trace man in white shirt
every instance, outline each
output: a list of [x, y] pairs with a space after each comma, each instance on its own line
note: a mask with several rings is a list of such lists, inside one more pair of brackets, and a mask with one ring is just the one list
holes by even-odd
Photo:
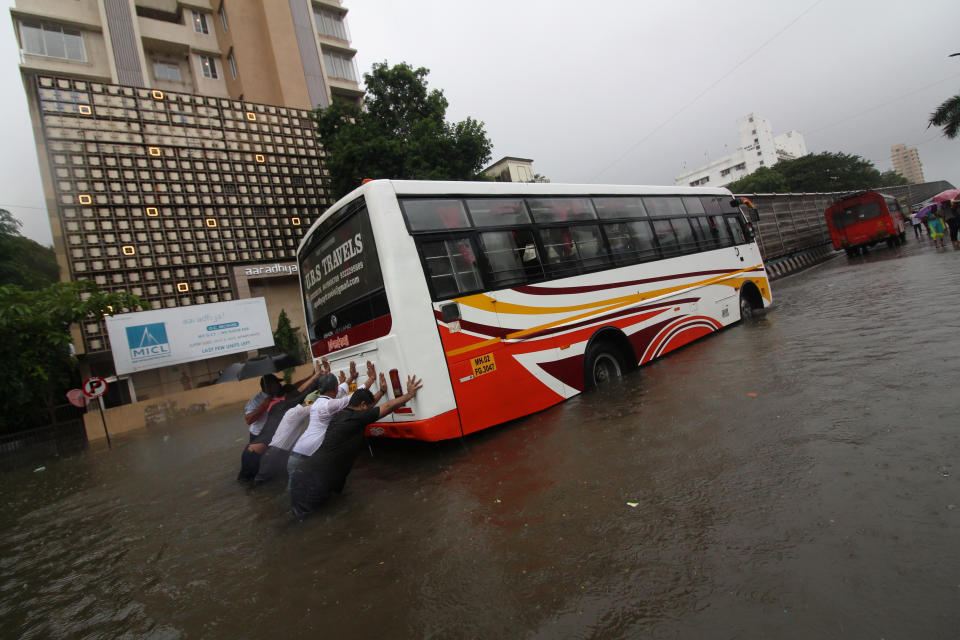
[[248, 425], [250, 434], [250, 442], [252, 443], [260, 433], [267, 419], [267, 409], [272, 399], [281, 394], [282, 383], [276, 376], [269, 374], [263, 376], [260, 381], [261, 391], [251, 398], [246, 405], [244, 411], [246, 424]]
[[[358, 376], [355, 363], [351, 362], [349, 380], [341, 373], [340, 385], [337, 385], [337, 379], [331, 374], [321, 377], [318, 383], [318, 390], [320, 394], [311, 407], [309, 424], [294, 446], [289, 457], [287, 469], [291, 475], [300, 463], [314, 453], [321, 445], [330, 421], [334, 415], [348, 405], [350, 400], [349, 382], [355, 381]], [[368, 388], [376, 381], [376, 373], [373, 365], [369, 360], [366, 364], [367, 372], [367, 380], [357, 388]]]
[[285, 473], [290, 451], [303, 432], [307, 425], [312, 403], [319, 397], [319, 392], [315, 391], [307, 396], [302, 404], [297, 404], [285, 412], [269, 445], [261, 460], [259, 471], [254, 481], [256, 485], [262, 485]]

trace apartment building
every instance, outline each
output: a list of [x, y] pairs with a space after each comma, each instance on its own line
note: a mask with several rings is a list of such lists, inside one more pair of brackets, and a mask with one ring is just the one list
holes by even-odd
[[[363, 98], [345, 19], [347, 9], [336, 0], [17, 0], [11, 12], [21, 51], [20, 66], [33, 125], [55, 250], [64, 280], [90, 278], [105, 290], [127, 290], [141, 297], [150, 309], [158, 309], [264, 296], [273, 327], [282, 308], [299, 325], [302, 310], [294, 252], [301, 235], [330, 202], [322, 147], [308, 112], [337, 100], [359, 101]], [[236, 355], [132, 374], [125, 385], [111, 385], [112, 404], [177, 392], [188, 378], [193, 385], [210, 382]], [[83, 374], [111, 376], [113, 369], [104, 322], [90, 321], [73, 330]]]
[[895, 171], [909, 180], [913, 184], [917, 184], [925, 182], [922, 167], [916, 147], [906, 147], [904, 143], [891, 146], [891, 160]]
[[754, 172], [762, 166], [771, 167], [781, 160], [797, 158], [808, 154], [803, 136], [794, 130], [778, 135], [774, 135], [771, 120], [753, 113], [738, 119], [739, 146], [735, 152], [675, 177], [675, 186], [724, 186]]

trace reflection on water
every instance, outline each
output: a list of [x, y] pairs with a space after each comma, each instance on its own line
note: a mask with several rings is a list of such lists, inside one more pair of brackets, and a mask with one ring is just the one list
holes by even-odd
[[960, 626], [957, 486], [956, 381], [960, 380], [954, 302], [960, 295], [960, 253], [935, 253], [914, 243], [901, 252], [876, 252], [867, 260], [839, 260], [776, 284], [777, 306], [754, 324], [732, 328], [633, 374], [619, 385], [473, 437], [437, 445], [382, 442], [352, 472], [345, 494], [314, 519], [292, 524], [282, 493], [248, 491], [234, 481], [245, 432], [238, 410], [216, 412], [168, 428], [116, 440], [112, 451], [95, 447], [85, 455], [47, 465], [46, 472], [6, 474], [0, 523], [0, 637], [73, 638], [299, 637], [314, 633], [337, 637], [529, 637], [668, 638], [953, 637]]

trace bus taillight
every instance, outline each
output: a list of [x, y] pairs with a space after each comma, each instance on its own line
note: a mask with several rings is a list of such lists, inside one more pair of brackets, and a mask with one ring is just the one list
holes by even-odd
[[404, 392], [403, 389], [400, 378], [399, 373], [397, 369], [392, 369], [389, 371], [389, 375], [394, 395], [395, 398], [402, 396]]

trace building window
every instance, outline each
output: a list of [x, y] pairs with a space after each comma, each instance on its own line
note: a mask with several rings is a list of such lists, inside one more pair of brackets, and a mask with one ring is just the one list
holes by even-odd
[[691, 182], [690, 181], [689, 186], [694, 187], [699, 186], [705, 184], [709, 182], [709, 176], [705, 176], [705, 177], [699, 179]]
[[720, 174], [722, 178], [730, 174], [732, 169], [731, 168], [727, 168], [722, 170], [721, 170]]
[[343, 40], [349, 40], [343, 20], [342, 16], [338, 13], [314, 6], [314, 15], [318, 31], [323, 35], [337, 38]]
[[200, 57], [202, 73], [203, 77], [213, 79], [218, 79], [218, 75], [216, 61], [212, 56], [201, 55]]
[[228, 61], [231, 71], [233, 79], [236, 79], [238, 74], [237, 67], [234, 55], [235, 54], [231, 51], [228, 56]]
[[357, 74], [354, 65], [353, 59], [338, 53], [324, 51], [323, 56], [327, 74], [330, 77], [346, 79], [357, 83]]
[[194, 28], [197, 33], [209, 34], [209, 30], [205, 14], [194, 10], [192, 11]]
[[21, 46], [26, 53], [85, 62], [86, 58], [82, 35], [79, 30], [63, 27], [59, 25], [26, 21], [20, 23]]
[[225, 9], [225, 4], [222, 2], [218, 11], [224, 31], [228, 31], [228, 24], [227, 17]]
[[153, 64], [155, 78], [158, 80], [165, 80], [175, 82], [181, 82], [182, 80], [179, 66], [175, 64], [159, 61], [155, 61]]
[[739, 163], [733, 167], [733, 170], [739, 171], [747, 169], [746, 168], [746, 163]]

